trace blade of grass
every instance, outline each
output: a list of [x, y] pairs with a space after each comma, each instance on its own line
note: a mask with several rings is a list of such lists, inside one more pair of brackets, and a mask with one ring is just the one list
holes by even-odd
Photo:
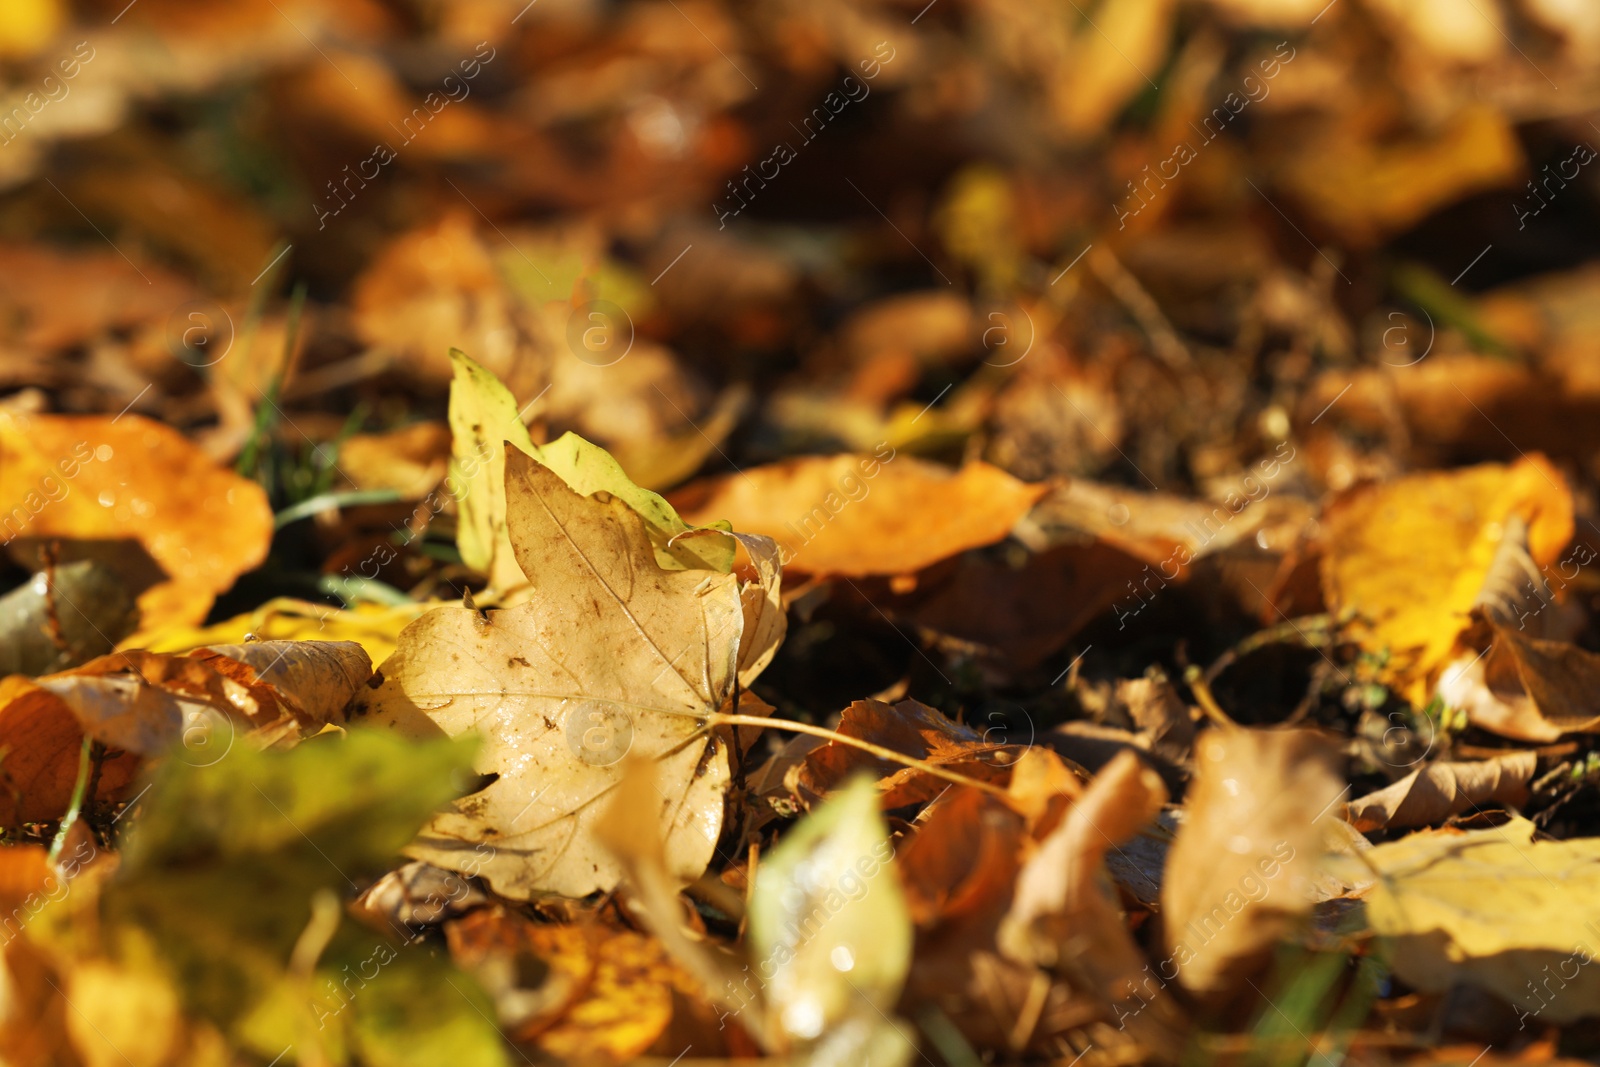
[[296, 285], [291, 300], [286, 327], [283, 353], [263, 398], [263, 403], [257, 407], [254, 426], [236, 467], [241, 476], [254, 477], [272, 496], [276, 482], [270, 456], [270, 440], [282, 411], [277, 403], [290, 370], [306, 296], [306, 287], [303, 282]]
[[322, 493], [278, 511], [274, 518], [275, 529], [280, 529], [292, 523], [324, 511], [342, 507], [369, 504], [382, 504], [399, 502], [403, 496], [395, 489], [374, 489]]
[[49, 850], [48, 857], [49, 864], [54, 865], [64, 847], [70, 830], [79, 818], [86, 795], [91, 772], [91, 756], [94, 739], [85, 734], [81, 748], [76, 781], [67, 812], [63, 818]]

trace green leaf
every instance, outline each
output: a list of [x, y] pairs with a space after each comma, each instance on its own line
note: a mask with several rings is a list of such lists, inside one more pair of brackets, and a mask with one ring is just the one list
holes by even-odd
[[560, 476], [568, 486], [587, 497], [603, 491], [622, 500], [643, 519], [659, 565], [666, 570], [703, 569], [726, 573], [732, 569], [736, 548], [734, 540], [711, 531], [727, 532], [719, 527], [700, 528], [688, 526], [664, 498], [635, 484], [608, 451], [570, 432], [542, 448], [533, 444], [512, 395], [494, 374], [458, 350], [451, 350], [455, 371], [449, 402], [452, 449], [450, 488], [460, 501], [457, 542], [464, 563], [489, 576], [492, 588], [503, 593], [527, 581], [513, 558], [506, 526], [504, 443], [508, 442]]
[[501, 591], [526, 582], [509, 549], [505, 523], [504, 444], [508, 442], [532, 456], [537, 451], [521, 418], [514, 398], [494, 374], [458, 350], [450, 350], [454, 373], [449, 395], [448, 418], [452, 436], [452, 455], [447, 486], [459, 502], [457, 545], [465, 565], [490, 577], [492, 587]]
[[434, 810], [468, 790], [473, 742], [411, 741], [386, 731], [364, 729], [303, 744], [293, 750], [257, 752], [240, 745], [209, 766], [197, 767], [171, 758], [151, 785], [145, 814], [132, 831], [119, 869], [100, 900], [100, 925], [112, 958], [132, 959], [142, 944], [152, 944], [186, 1008], [215, 1022], [237, 1044], [270, 1059], [288, 1044], [319, 1047], [331, 1062], [356, 1061], [394, 1067], [450, 1062], [458, 1067], [498, 1067], [505, 1062], [501, 1041], [482, 991], [427, 946], [389, 939], [344, 920], [340, 900], [389, 867]]
[[749, 941], [756, 958], [753, 969], [766, 980], [764, 995], [776, 1041], [811, 1047], [818, 1062], [907, 1063], [915, 1050], [903, 1026], [890, 1018], [911, 962], [912, 934], [909, 912], [893, 865], [894, 849], [878, 807], [878, 792], [871, 781], [862, 777], [811, 813], [762, 861], [749, 911]]

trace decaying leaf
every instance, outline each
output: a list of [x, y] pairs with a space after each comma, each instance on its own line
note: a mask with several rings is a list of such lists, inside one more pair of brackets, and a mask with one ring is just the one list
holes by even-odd
[[1127, 1024], [1142, 1043], [1169, 1057], [1176, 1047], [1175, 1024], [1181, 1017], [1174, 1001], [1164, 990], [1166, 975], [1154, 980], [1125, 925], [1104, 874], [1104, 857], [1157, 816], [1167, 795], [1159, 777], [1130, 753], [1121, 753], [1104, 768], [1026, 862], [1016, 882], [1014, 899], [999, 931], [999, 951], [1013, 961], [1041, 965], [1067, 977], [1078, 994], [1094, 1001], [1101, 1015]]
[[1414, 988], [1440, 993], [1463, 981], [1491, 991], [1518, 1007], [1519, 1018], [1562, 1024], [1600, 1012], [1600, 927], [1589, 919], [1600, 884], [1600, 843], [1591, 837], [1566, 841], [1534, 840], [1534, 824], [1517, 818], [1500, 827], [1462, 832], [1448, 830], [1419, 832], [1368, 851], [1363, 859], [1379, 876], [1367, 898], [1367, 917], [1373, 929], [1389, 939], [1395, 972]]
[[6, 788], [0, 795], [0, 819], [10, 824], [55, 818], [65, 811], [77, 776], [78, 752], [85, 734], [129, 755], [105, 763], [96, 797], [108, 800], [123, 796], [138, 768], [137, 757], [155, 757], [175, 750], [179, 761], [205, 766], [222, 760], [242, 737], [258, 747], [311, 734], [343, 719], [345, 705], [373, 673], [365, 653], [355, 643], [275, 641], [200, 649], [182, 657], [146, 652], [113, 653], [69, 671], [33, 680], [13, 677], [0, 682], [0, 742], [14, 753], [0, 768]]
[[721, 830], [728, 755], [703, 722], [730, 698], [738, 669], [744, 614], [737, 577], [712, 571], [660, 570], [644, 521], [620, 499], [604, 492], [585, 497], [531, 457], [513, 451], [506, 456], [507, 517], [511, 544], [532, 587], [524, 604], [485, 616], [465, 606], [434, 609], [402, 632], [399, 652], [383, 665], [384, 685], [367, 701], [376, 722], [419, 734], [481, 732], [489, 739], [477, 767], [498, 779], [433, 822], [411, 850], [415, 857], [456, 871], [472, 861], [498, 893], [518, 899], [543, 890], [577, 896], [616, 886], [621, 870], [592, 834], [606, 797], [620, 780], [620, 762], [630, 752], [658, 761], [662, 789], [671, 800], [655, 816], [674, 877], [689, 881], [703, 873]]
[[1343, 794], [1343, 784], [1333, 770], [1327, 743], [1313, 732], [1224, 729], [1205, 732], [1196, 743], [1194, 777], [1187, 799], [1187, 815], [1170, 851], [1162, 892], [1168, 965], [1184, 988], [1199, 991], [1234, 989], [1237, 975], [1255, 965], [1285, 936], [1294, 917], [1308, 914], [1312, 905], [1312, 878], [1324, 844], [1317, 820], [1326, 817]]
[[1022, 483], [990, 465], [973, 461], [956, 472], [912, 457], [900, 457], [886, 446], [873, 455], [846, 455], [795, 459], [691, 484], [672, 496], [692, 524], [727, 519], [736, 529], [770, 536], [782, 549], [785, 568], [810, 574], [856, 577], [910, 573], [969, 548], [1000, 541], [1049, 487]]
[[1494, 803], [1521, 805], [1528, 797], [1528, 785], [1537, 765], [1537, 753], [1520, 751], [1488, 760], [1469, 762], [1437, 762], [1426, 765], [1390, 785], [1350, 802], [1347, 812], [1356, 829], [1366, 833], [1375, 830], [1411, 828], [1441, 822], [1453, 815]]
[[150, 632], [164, 625], [201, 623], [217, 594], [229, 588], [238, 576], [265, 560], [274, 522], [264, 491], [256, 484], [217, 466], [175, 429], [130, 413], [119, 418], [0, 414], [0, 499], [11, 507], [0, 519], [5, 539], [62, 539], [62, 562], [94, 557], [113, 567], [138, 594], [141, 631], [128, 641], [135, 646]]
[[1471, 723], [1505, 737], [1534, 742], [1552, 742], [1564, 733], [1593, 731], [1600, 723], [1600, 655], [1565, 642], [1540, 639], [1526, 632], [1521, 622], [1515, 627], [1488, 612], [1473, 612], [1474, 628], [1463, 642], [1484, 645], [1476, 654], [1466, 649], [1441, 673], [1437, 691], [1450, 707], [1464, 709]]
[[[971, 728], [953, 722], [937, 710], [912, 699], [891, 705], [875, 700], [856, 701], [844, 710], [836, 731], [948, 769], [980, 781], [1003, 780], [1009, 775], [1009, 764], [1021, 754], [1021, 746], [988, 741]], [[797, 779], [799, 785], [813, 795], [822, 796], [842, 787], [851, 777], [868, 772], [876, 778], [884, 809], [931, 800], [950, 784], [921, 770], [891, 763], [862, 750], [836, 741], [828, 741], [807, 754]]]

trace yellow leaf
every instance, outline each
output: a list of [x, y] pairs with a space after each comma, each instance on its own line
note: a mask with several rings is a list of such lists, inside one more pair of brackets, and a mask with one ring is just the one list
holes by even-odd
[[895, 1007], [911, 961], [912, 930], [909, 911], [893, 865], [894, 852], [871, 779], [862, 778], [818, 808], [789, 833], [760, 867], [749, 907], [749, 946], [755, 962], [751, 970], [763, 978], [762, 1002], [768, 1014], [768, 1031], [776, 1048], [790, 1044], [809, 1049], [816, 1062], [907, 1063], [915, 1051], [887, 1016]]
[[1600, 892], [1600, 838], [1534, 842], [1534, 824], [1520, 817], [1502, 826], [1486, 830], [1421, 832], [1367, 851], [1365, 860], [1380, 876], [1367, 897], [1367, 919], [1376, 932], [1391, 939], [1395, 973], [1423, 992], [1443, 992], [1463, 981], [1489, 990], [1517, 1005], [1521, 1016], [1561, 1025], [1600, 1012], [1600, 966], [1593, 965], [1600, 950], [1600, 926], [1587, 919]]
[[1529, 556], [1540, 568], [1552, 564], [1573, 534], [1573, 503], [1564, 479], [1542, 456], [1531, 455], [1510, 466], [1486, 464], [1460, 470], [1420, 474], [1379, 485], [1362, 485], [1331, 502], [1323, 517], [1321, 577], [1327, 606], [1337, 615], [1354, 615], [1350, 632], [1370, 653], [1390, 653], [1385, 677], [1420, 707], [1437, 675], [1450, 660], [1514, 516], [1526, 526]]
[[63, 20], [63, 12], [60, 0], [9, 0], [6, 6], [4, 18], [0, 20], [0, 56], [28, 56], [39, 52], [55, 37]]
[[271, 599], [254, 610], [205, 627], [173, 626], [154, 633], [143, 647], [154, 652], [177, 653], [214, 645], [243, 643], [249, 633], [264, 641], [339, 641], [359, 643], [373, 663], [380, 663], [394, 653], [399, 634], [409, 623], [439, 604], [424, 602], [401, 605], [385, 605], [363, 602], [344, 610], [312, 602], [284, 597]]
[[533, 444], [511, 393], [491, 372], [458, 350], [450, 351], [456, 375], [451, 387], [449, 416], [452, 433], [451, 488], [461, 502], [457, 541], [464, 563], [489, 576], [492, 590], [505, 594], [532, 581], [518, 566], [506, 527], [505, 460], [504, 444], [508, 443], [558, 474], [567, 485], [584, 496], [603, 491], [622, 499], [644, 520], [659, 566], [667, 569], [698, 568], [726, 571], [731, 568], [735, 549], [729, 538], [715, 535], [684, 537], [692, 530], [665, 499], [635, 484], [607, 451], [570, 432], [542, 448]]

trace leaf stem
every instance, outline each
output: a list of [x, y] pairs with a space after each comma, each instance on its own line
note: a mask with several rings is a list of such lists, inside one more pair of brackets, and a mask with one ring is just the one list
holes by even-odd
[[972, 778], [882, 746], [823, 727], [801, 722], [757, 716], [720, 713], [708, 716], [709, 721], [718, 724], [759, 726], [790, 731], [819, 737], [865, 751], [881, 759], [916, 769], [953, 783], [972, 787], [1010, 801], [1010, 794], [1004, 789], [987, 782]]

